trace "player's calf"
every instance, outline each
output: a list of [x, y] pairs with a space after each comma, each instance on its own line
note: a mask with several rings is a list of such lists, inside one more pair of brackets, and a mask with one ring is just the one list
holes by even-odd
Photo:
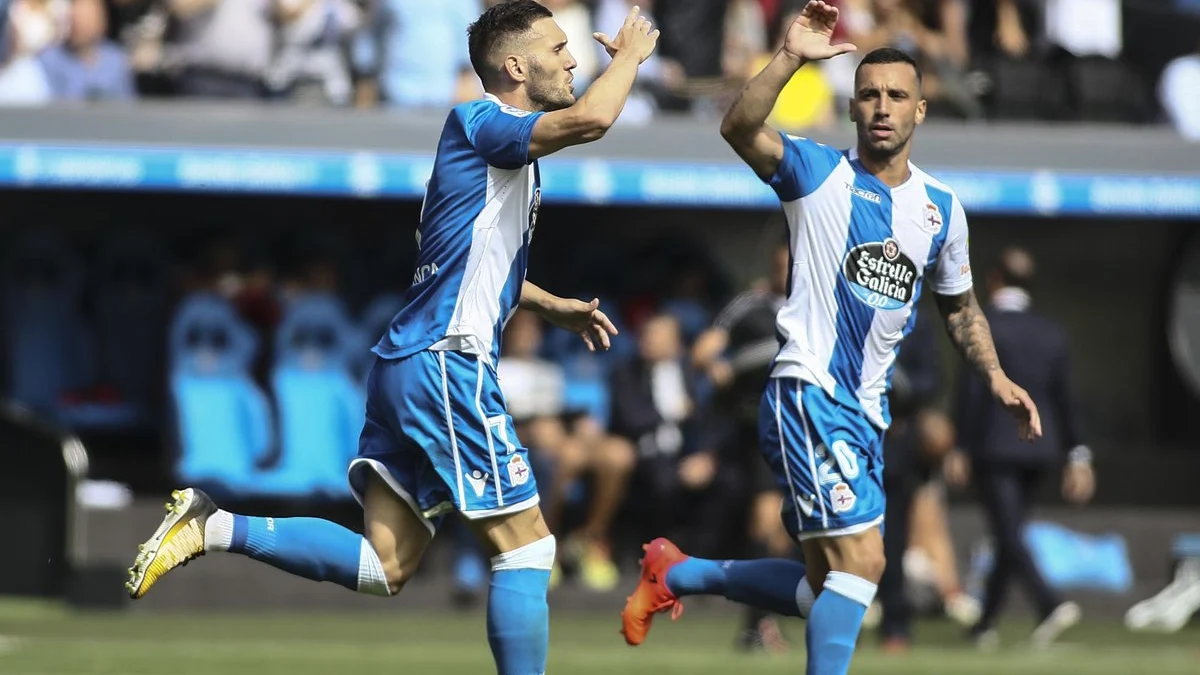
[[487, 613], [488, 640], [500, 675], [540, 675], [545, 672], [549, 635], [549, 610], [546, 598], [549, 581], [556, 554], [556, 539], [549, 532], [539, 509], [534, 507], [514, 514], [472, 521], [473, 529], [498, 551], [491, 559], [492, 577], [490, 583]]
[[808, 653], [807, 675], [845, 675], [848, 671], [866, 611], [874, 600], [885, 563], [882, 539], [878, 527], [860, 533], [811, 539], [803, 542], [806, 559], [821, 558], [827, 562], [830, 569], [823, 582], [821, 591], [813, 604], [806, 630]]

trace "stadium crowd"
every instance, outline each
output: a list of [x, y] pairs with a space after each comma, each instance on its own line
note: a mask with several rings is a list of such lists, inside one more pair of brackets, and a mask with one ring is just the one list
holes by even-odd
[[[0, 51], [0, 104], [34, 105], [63, 101], [165, 97], [260, 100], [312, 105], [441, 110], [481, 94], [466, 54], [465, 28], [483, 8], [483, 0], [0, 0], [0, 19], [7, 19]], [[924, 68], [932, 115], [963, 119], [985, 118], [1149, 122], [1169, 118], [1185, 133], [1194, 134], [1196, 122], [1185, 101], [1194, 84], [1196, 54], [1183, 54], [1169, 67], [1127, 58], [1123, 52], [1125, 31], [1120, 0], [838, 0], [843, 17], [836, 39], [855, 42], [861, 55], [881, 45], [900, 48], [918, 58]], [[642, 124], [665, 111], [712, 117], [724, 109], [746, 79], [763, 67], [801, 2], [794, 0], [639, 0], [644, 10], [664, 29], [661, 50], [644, 69], [621, 122]], [[789, 130], [824, 128], [838, 119], [856, 61], [848, 57], [810, 66], [799, 72], [777, 104], [773, 123]], [[591, 33], [614, 29], [633, 0], [545, 0], [568, 35], [575, 61], [577, 94], [601, 71], [605, 56]]]

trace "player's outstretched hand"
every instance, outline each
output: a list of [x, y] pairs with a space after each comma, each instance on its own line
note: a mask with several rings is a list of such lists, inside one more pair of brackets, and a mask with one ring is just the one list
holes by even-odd
[[645, 62], [651, 55], [655, 49], [660, 32], [652, 27], [651, 22], [640, 14], [640, 8], [635, 5], [631, 9], [615, 38], [611, 38], [606, 34], [598, 32], [592, 35], [604, 47], [611, 58], [623, 51], [627, 51], [637, 56], [640, 64]]
[[605, 314], [599, 308], [599, 299], [594, 299], [589, 302], [584, 302], [576, 299], [558, 298], [552, 305], [544, 309], [542, 315], [547, 321], [556, 326], [580, 335], [590, 351], [596, 351], [598, 345], [601, 350], [608, 350], [611, 346], [610, 336], [618, 335], [618, 331]]
[[813, 61], [826, 59], [857, 50], [856, 46], [850, 43], [830, 44], [839, 14], [838, 8], [826, 2], [809, 1], [788, 29], [783, 48], [785, 52], [794, 57], [806, 61]]
[[1017, 419], [1020, 425], [1020, 435], [1022, 440], [1033, 440], [1042, 436], [1042, 432], [1039, 413], [1035, 404], [1025, 390], [1014, 383], [1005, 375], [999, 374], [993, 378], [991, 387], [993, 395]]

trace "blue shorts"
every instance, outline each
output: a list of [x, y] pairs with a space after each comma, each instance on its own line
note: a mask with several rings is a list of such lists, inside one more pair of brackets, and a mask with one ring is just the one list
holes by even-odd
[[365, 423], [360, 437], [358, 455], [349, 466], [349, 482], [356, 499], [362, 503], [368, 470], [373, 470], [416, 512], [433, 535], [449, 511], [456, 509], [469, 520], [523, 511], [538, 504], [538, 492], [526, 449], [518, 440], [493, 368], [476, 357], [452, 351], [423, 351], [398, 359], [376, 359], [368, 378]]
[[834, 400], [818, 386], [792, 378], [773, 378], [768, 381], [759, 410], [760, 448], [784, 496], [783, 519], [790, 535], [798, 541], [810, 538], [853, 534], [881, 525], [885, 511], [885, 495], [883, 487], [883, 431], [874, 425], [861, 413]]

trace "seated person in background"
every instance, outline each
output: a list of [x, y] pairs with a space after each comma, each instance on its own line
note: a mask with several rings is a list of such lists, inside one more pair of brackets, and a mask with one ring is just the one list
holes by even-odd
[[[584, 585], [596, 590], [609, 590], [619, 582], [619, 575], [607, 551], [608, 532], [614, 514], [621, 501], [634, 461], [632, 449], [619, 441], [610, 440], [595, 421], [587, 417], [575, 420], [569, 425], [564, 422], [564, 375], [561, 366], [538, 357], [542, 339], [541, 319], [532, 313], [519, 309], [508, 322], [503, 343], [504, 355], [498, 367], [499, 380], [519, 437], [527, 439], [532, 451], [545, 454], [553, 468], [553, 476], [547, 481], [549, 489], [543, 500], [543, 511], [551, 531], [562, 535], [563, 511], [568, 493], [583, 474], [590, 472], [592, 476], [588, 517], [578, 533], [567, 539], [560, 555], [579, 567]], [[558, 582], [560, 566], [556, 563], [552, 582]]]
[[106, 39], [107, 25], [106, 10], [102, 0], [76, 0], [71, 4], [70, 29], [65, 43], [52, 46], [38, 56], [55, 101], [128, 100], [135, 98], [133, 75], [128, 58], [118, 45]]
[[744, 529], [743, 509], [737, 507], [746, 501], [736, 471], [722, 465], [723, 458], [709, 449], [700, 448], [702, 415], [695, 405], [695, 375], [684, 361], [685, 350], [678, 321], [668, 314], [656, 314], [645, 321], [639, 334], [639, 354], [628, 362], [615, 367], [611, 375], [612, 417], [609, 430], [636, 451], [638, 495], [649, 495], [650, 500], [639, 502], [639, 526], [656, 532], [685, 530], [680, 535], [695, 549], [713, 555], [730, 553], [722, 548], [732, 540], [731, 535]]

